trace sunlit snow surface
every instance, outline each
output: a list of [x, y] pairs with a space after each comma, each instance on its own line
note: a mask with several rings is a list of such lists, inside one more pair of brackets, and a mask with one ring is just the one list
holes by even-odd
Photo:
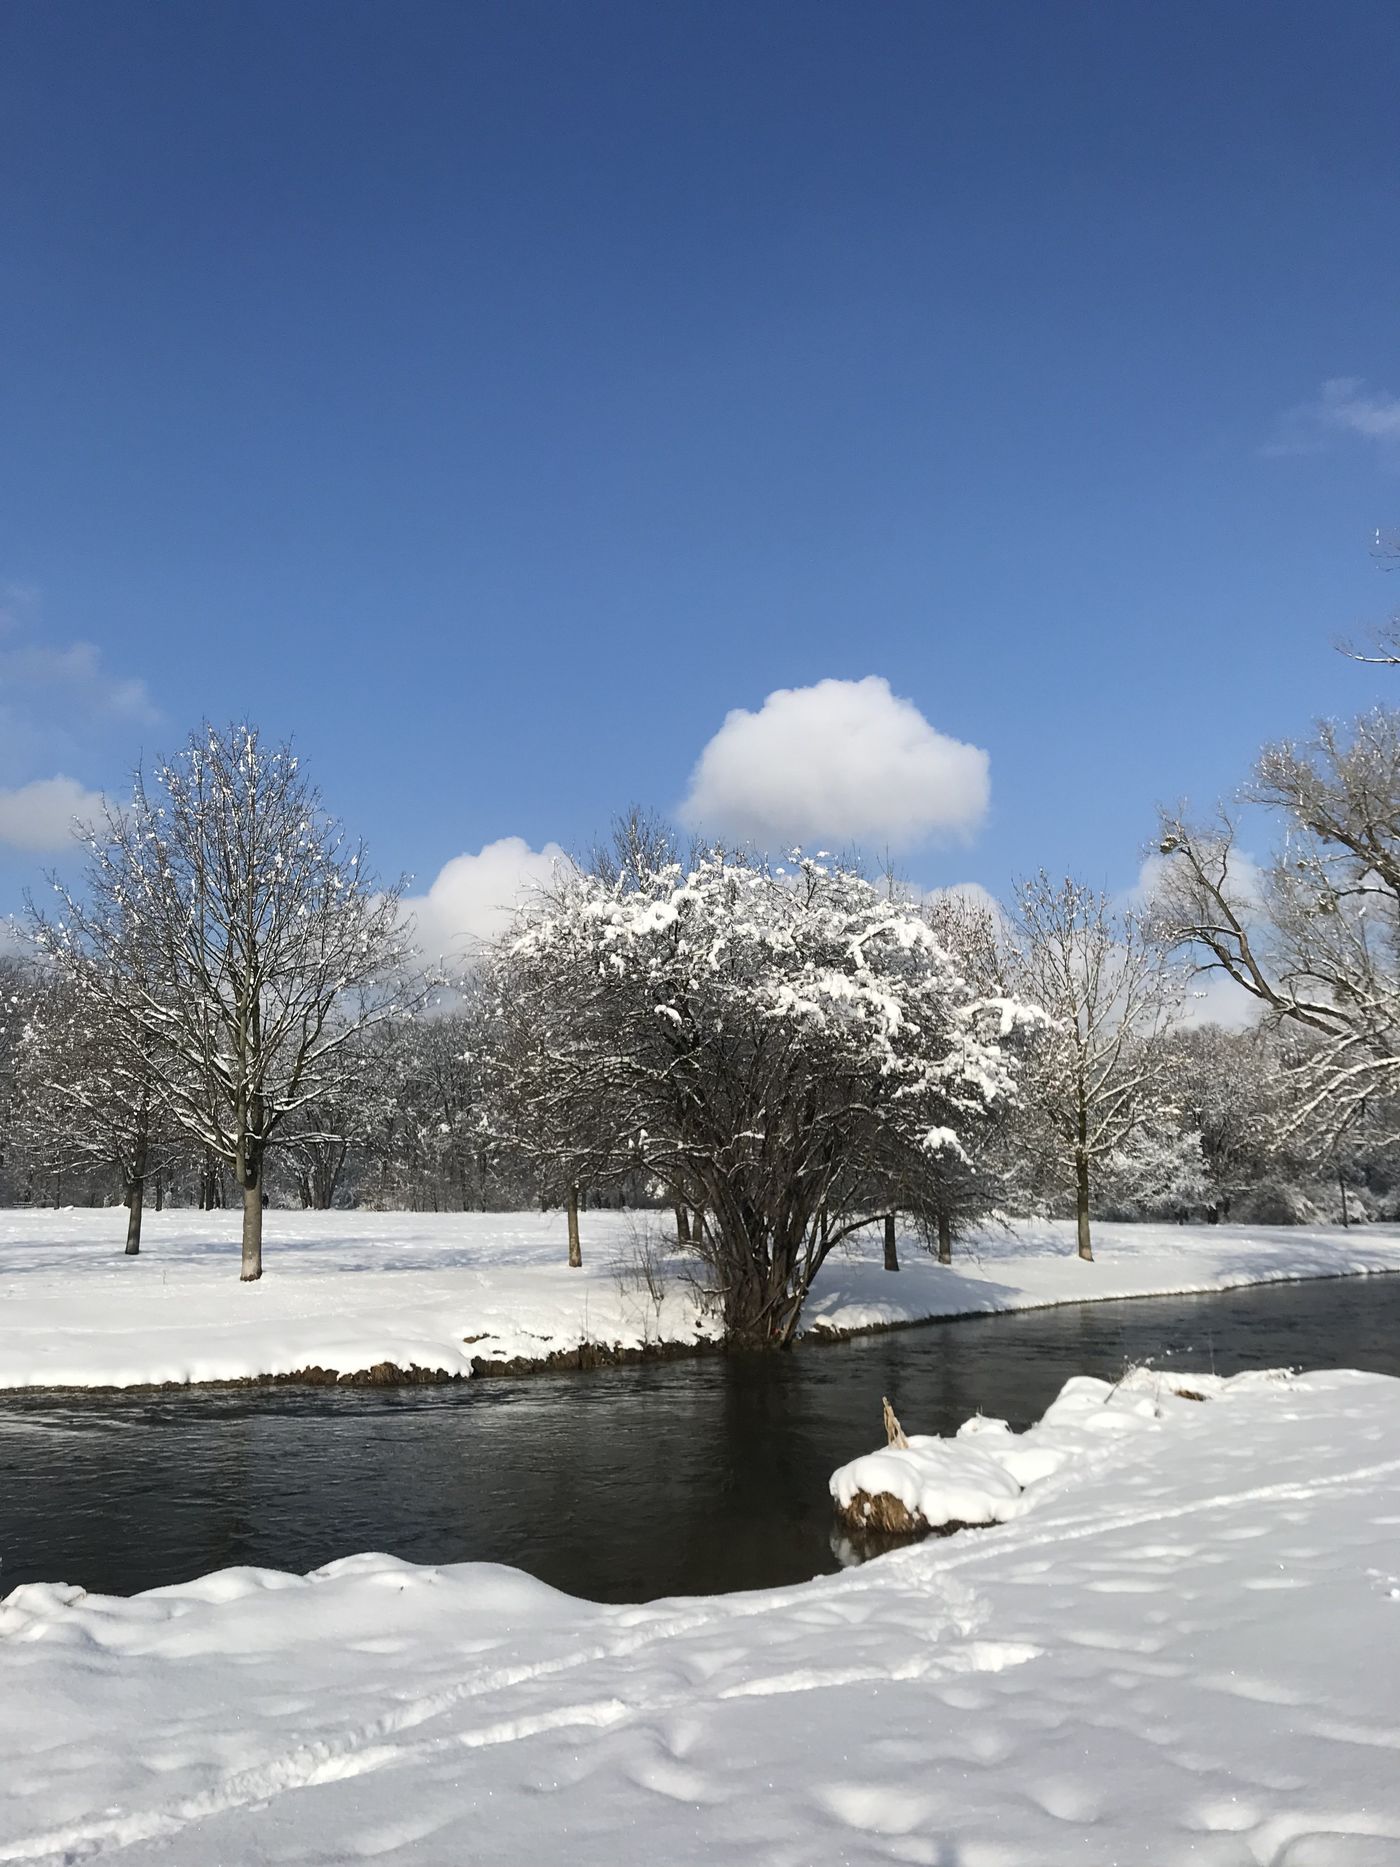
[[1234, 1399], [1258, 1387], [1291, 1380], [1288, 1370], [1249, 1371], [1226, 1380], [1212, 1375], [1173, 1375], [1138, 1366], [1111, 1383], [1094, 1377], [1072, 1377], [1038, 1422], [1024, 1432], [1013, 1432], [1006, 1421], [978, 1415], [968, 1419], [952, 1437], [912, 1435], [848, 1462], [832, 1474], [829, 1487], [834, 1501], [845, 1509], [861, 1499], [889, 1496], [901, 1503], [921, 1530], [1009, 1522], [1033, 1506], [1041, 1487], [1072, 1465], [1099, 1462], [1099, 1455], [1124, 1436], [1157, 1427], [1166, 1409]]
[[[150, 1212], [141, 1256], [123, 1256], [124, 1213], [112, 1210], [0, 1211], [0, 1387], [113, 1385], [221, 1380], [323, 1367], [350, 1373], [384, 1362], [465, 1375], [474, 1360], [537, 1359], [589, 1343], [633, 1348], [660, 1341], [686, 1343], [715, 1331], [714, 1319], [699, 1312], [690, 1264], [665, 1243], [661, 1214], [584, 1213], [584, 1269], [568, 1269], [562, 1214], [437, 1215], [267, 1212], [263, 1280], [239, 1284], [237, 1213]], [[1079, 1262], [1067, 1224], [1020, 1223], [1010, 1231], [988, 1230], [957, 1246], [954, 1266], [938, 1266], [911, 1235], [901, 1239], [901, 1272], [885, 1273], [878, 1228], [827, 1260], [806, 1311], [808, 1328], [842, 1329], [1078, 1300], [1209, 1290], [1272, 1280], [1400, 1269], [1400, 1227], [1296, 1228], [1104, 1224], [1096, 1227], [1096, 1263]]]
[[622, 1608], [589, 1606], [498, 1566], [413, 1567], [383, 1556], [355, 1556], [304, 1579], [240, 1569], [126, 1601], [40, 1585], [17, 1591], [0, 1613], [0, 1860], [51, 1863], [111, 1858], [126, 1867], [348, 1861], [501, 1867], [906, 1862], [938, 1867], [1390, 1867], [1400, 1856], [1400, 1381], [1331, 1372], [1289, 1380], [1170, 1377], [1208, 1396], [1190, 1403], [1140, 1387], [1106, 1406], [1123, 1418], [1032, 1484], [1013, 1523], [913, 1547], [840, 1575], [765, 1593]]

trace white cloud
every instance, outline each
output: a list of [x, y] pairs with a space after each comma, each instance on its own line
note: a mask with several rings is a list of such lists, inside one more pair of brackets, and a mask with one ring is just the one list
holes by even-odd
[[994, 940], [998, 947], [1006, 947], [1014, 938], [1014, 929], [1002, 902], [982, 884], [970, 880], [916, 892], [917, 896], [935, 910], [940, 902], [948, 902], [966, 912], [980, 913], [988, 918]]
[[982, 884], [970, 880], [927, 890], [925, 898], [931, 901], [949, 899], [960, 902], [968, 908], [982, 911], [990, 915], [999, 926], [1005, 919], [1005, 911], [996, 896]]
[[1190, 981], [1182, 1008], [1181, 1021], [1185, 1026], [1216, 1025], [1228, 1030], [1244, 1030], [1259, 1021], [1263, 1009], [1259, 1001], [1221, 970], [1199, 973]]
[[32, 852], [60, 850], [69, 844], [74, 820], [88, 821], [99, 815], [105, 803], [100, 792], [87, 790], [74, 779], [58, 775], [10, 789], [0, 789], [0, 844]]
[[[1181, 1012], [1181, 1022], [1188, 1026], [1214, 1024], [1230, 1030], [1244, 1029], [1257, 1022], [1262, 1010], [1259, 1001], [1220, 969], [1196, 973], [1189, 981]], [[1263, 876], [1257, 864], [1244, 852], [1231, 848], [1228, 864], [1229, 898], [1243, 910], [1256, 910], [1262, 903]], [[1170, 859], [1156, 852], [1142, 862], [1136, 883], [1122, 898], [1123, 905], [1140, 913], [1150, 913]]]
[[[1257, 910], [1263, 903], [1263, 875], [1257, 863], [1240, 849], [1232, 847], [1229, 852], [1226, 875], [1229, 900], [1242, 909]], [[1143, 860], [1135, 883], [1122, 898], [1124, 906], [1142, 912], [1151, 910], [1172, 858], [1154, 852]]]
[[701, 753], [679, 814], [688, 825], [751, 840], [762, 846], [823, 841], [905, 847], [935, 835], [967, 837], [980, 825], [989, 803], [988, 754], [937, 731], [912, 702], [895, 696], [884, 677], [870, 676], [860, 680], [826, 679], [808, 687], [771, 692], [758, 712], [735, 708]]
[[40, 643], [26, 643], [0, 651], [0, 691], [19, 689], [56, 689], [93, 715], [103, 715], [140, 724], [150, 724], [161, 718], [144, 681], [138, 678], [115, 678], [105, 670], [100, 649], [90, 642], [80, 641], [61, 647]]
[[1400, 443], [1400, 398], [1383, 391], [1369, 389], [1361, 378], [1341, 377], [1325, 381], [1318, 396], [1285, 412], [1278, 421], [1275, 436], [1262, 450], [1268, 456], [1283, 456], [1320, 452], [1339, 436], [1351, 436], [1384, 445]]
[[1361, 380], [1353, 378], [1336, 378], [1325, 383], [1318, 404], [1318, 415], [1323, 424], [1337, 430], [1374, 440], [1389, 441], [1400, 440], [1400, 398], [1378, 391], [1370, 391]]
[[549, 881], [557, 864], [569, 861], [560, 845], [550, 842], [537, 852], [522, 838], [514, 835], [485, 845], [479, 852], [461, 854], [446, 862], [425, 894], [405, 899], [404, 908], [415, 917], [418, 943], [428, 959], [466, 957], [476, 945], [504, 931], [516, 906], [534, 885]]

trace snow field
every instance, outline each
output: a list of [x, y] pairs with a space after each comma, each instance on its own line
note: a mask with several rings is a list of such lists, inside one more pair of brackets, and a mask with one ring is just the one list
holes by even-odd
[[[248, 1286], [238, 1283], [238, 1213], [148, 1213], [142, 1255], [125, 1259], [121, 1210], [0, 1211], [0, 1388], [226, 1381], [321, 1367], [349, 1373], [385, 1363], [467, 1376], [475, 1361], [535, 1360], [592, 1345], [633, 1349], [664, 1343], [684, 1346], [715, 1336], [718, 1323], [700, 1308], [687, 1261], [665, 1242], [663, 1214], [585, 1213], [583, 1270], [567, 1268], [563, 1214], [267, 1213], [265, 1277]], [[902, 1238], [900, 1274], [883, 1271], [878, 1227], [827, 1261], [806, 1310], [806, 1331], [857, 1330], [940, 1317], [1108, 1298], [1216, 1289], [1276, 1280], [1400, 1270], [1400, 1227], [1292, 1228], [1105, 1224], [1096, 1228], [1096, 1263], [1079, 1263], [1068, 1224], [1019, 1222], [1010, 1231], [986, 1230], [957, 1248], [953, 1266], [939, 1267], [910, 1235]]]
[[[1132, 1424], [1084, 1437], [1079, 1453], [1029, 1485], [1016, 1520], [978, 1533], [922, 1543], [846, 1573], [767, 1593], [600, 1608], [490, 1564], [420, 1568], [380, 1555], [355, 1556], [304, 1578], [240, 1569], [122, 1601], [46, 1584], [15, 1591], [0, 1612], [0, 1860], [44, 1867], [110, 1857], [124, 1867], [323, 1864], [681, 1867], [740, 1860], [764, 1867], [901, 1862], [936, 1867], [1390, 1867], [1400, 1856], [1400, 1707], [1390, 1658], [1400, 1637], [1400, 1382], [1364, 1374], [1223, 1383], [1203, 1405], [1134, 1386], [1110, 1402], [1074, 1382], [1060, 1407], [1070, 1420], [1097, 1406]], [[1206, 1392], [1205, 1376], [1172, 1379]]]

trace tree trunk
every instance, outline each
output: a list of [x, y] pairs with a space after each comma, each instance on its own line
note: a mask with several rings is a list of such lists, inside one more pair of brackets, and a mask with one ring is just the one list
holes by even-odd
[[261, 1170], [256, 1170], [251, 1184], [245, 1181], [243, 1188], [242, 1253], [240, 1281], [256, 1281], [262, 1276], [262, 1238], [263, 1216]]
[[149, 1122], [147, 1101], [144, 1096], [137, 1112], [138, 1120], [130, 1172], [126, 1181], [128, 1222], [125, 1255], [138, 1255], [140, 1247], [146, 1173], [148, 1158], [148, 1140]]
[[225, 1203], [222, 1169], [216, 1158], [207, 1155], [200, 1177], [200, 1206], [202, 1210], [222, 1209]]
[[709, 1240], [705, 1255], [718, 1274], [726, 1343], [735, 1348], [771, 1350], [788, 1348], [796, 1336], [809, 1287], [825, 1256], [822, 1208], [806, 1217], [788, 1214], [786, 1226], [776, 1225], [748, 1200], [720, 1196], [708, 1218]]
[[952, 1261], [951, 1221], [947, 1213], [940, 1211], [937, 1215], [937, 1259], [940, 1264], [949, 1265]]
[[1078, 1255], [1081, 1260], [1093, 1262], [1089, 1213], [1090, 1182], [1088, 1153], [1082, 1147], [1076, 1151], [1076, 1210]]
[[766, 1277], [757, 1265], [729, 1262], [723, 1267], [727, 1280], [724, 1290], [723, 1305], [725, 1338], [728, 1345], [750, 1349], [770, 1349], [782, 1345], [782, 1319], [779, 1315], [781, 1292], [774, 1289], [772, 1274]]
[[677, 1201], [674, 1208], [677, 1227], [678, 1244], [683, 1247], [688, 1247], [691, 1243], [691, 1237], [689, 1215], [686, 1205], [682, 1201]]
[[898, 1272], [900, 1268], [897, 1254], [896, 1233], [896, 1215], [892, 1212], [885, 1215], [884, 1222], [884, 1269], [888, 1272]]
[[568, 1235], [568, 1263], [570, 1268], [581, 1268], [582, 1262], [579, 1222], [579, 1189], [577, 1185], [571, 1185], [568, 1190], [567, 1209]]
[[128, 1222], [125, 1249], [125, 1255], [139, 1255], [144, 1198], [144, 1175], [137, 1174], [132, 1177], [128, 1187]]

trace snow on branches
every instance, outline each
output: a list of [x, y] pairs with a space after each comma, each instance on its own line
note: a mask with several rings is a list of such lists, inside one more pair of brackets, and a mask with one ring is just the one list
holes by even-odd
[[344, 1093], [367, 1067], [366, 1035], [396, 1012], [411, 948], [396, 888], [382, 889], [322, 804], [288, 745], [268, 746], [252, 725], [193, 733], [180, 757], [157, 767], [151, 786], [138, 773], [130, 806], [108, 812], [89, 838], [86, 888], [80, 898], [58, 888], [62, 913], [54, 920], [35, 917], [35, 941], [79, 999], [91, 1005], [135, 1067], [153, 1075], [173, 1121], [234, 1171], [244, 1200], [243, 1278], [260, 1276], [264, 1156], [289, 1119]]
[[574, 1180], [643, 1168], [707, 1218], [696, 1245], [710, 1266], [732, 1335], [767, 1341], [789, 1341], [813, 1275], [838, 1240], [896, 1204], [912, 1210], [938, 1176], [940, 1158], [963, 1153], [968, 1137], [1013, 1087], [1008, 1041], [1027, 1012], [1004, 995], [980, 997], [922, 915], [890, 900], [849, 868], [798, 857], [786, 870], [703, 849], [688, 865], [659, 855], [598, 873], [565, 869], [528, 905], [495, 956], [492, 1022], [515, 1136], [567, 1160]]

